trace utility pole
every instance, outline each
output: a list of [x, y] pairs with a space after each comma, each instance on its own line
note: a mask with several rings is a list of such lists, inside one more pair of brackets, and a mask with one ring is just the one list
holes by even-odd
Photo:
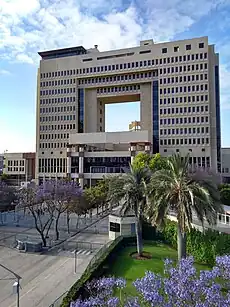
[[13, 284], [13, 292], [17, 294], [16, 306], [19, 307], [20, 301], [20, 280], [23, 278], [21, 277], [13, 271], [5, 266], [1, 264], [0, 263], [0, 267], [1, 267], [12, 274], [13, 274], [17, 281]]

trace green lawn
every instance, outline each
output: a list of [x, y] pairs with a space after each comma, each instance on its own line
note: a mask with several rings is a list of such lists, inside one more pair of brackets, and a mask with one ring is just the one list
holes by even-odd
[[[124, 249], [118, 253], [114, 263], [111, 263], [109, 273], [108, 275], [112, 275], [118, 277], [122, 277], [126, 279], [127, 283], [127, 288], [126, 293], [136, 295], [135, 290], [132, 284], [133, 281], [144, 276], [146, 271], [152, 271], [156, 273], [160, 273], [163, 274], [164, 263], [164, 259], [169, 258], [175, 260], [177, 259], [177, 251], [166, 245], [161, 243], [145, 243], [144, 246], [144, 251], [148, 252], [152, 254], [152, 259], [146, 260], [136, 260], [131, 258], [130, 255], [133, 251], [134, 253], [136, 249], [135, 247], [128, 247]], [[200, 270], [208, 269], [208, 266], [196, 264], [197, 269]]]

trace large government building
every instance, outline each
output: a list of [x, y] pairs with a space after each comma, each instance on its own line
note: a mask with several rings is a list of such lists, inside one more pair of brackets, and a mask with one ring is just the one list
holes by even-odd
[[[207, 36], [193, 39], [161, 43], [155, 43], [151, 40], [141, 41], [139, 46], [130, 48], [100, 52], [97, 44], [91, 49], [86, 49], [82, 46], [63, 49], [39, 52], [41, 59], [38, 71], [37, 92], [36, 175], [36, 179], [68, 177], [78, 179], [82, 186], [86, 184], [90, 185], [93, 181], [101, 178], [106, 173], [118, 173], [127, 171], [130, 161], [135, 154], [141, 151], [170, 155], [174, 152], [179, 152], [183, 155], [190, 153], [191, 163], [221, 171], [220, 101], [219, 80], [219, 57], [215, 52], [214, 45], [209, 45]], [[137, 129], [131, 127], [130, 131], [105, 133], [105, 105], [110, 103], [129, 102], [140, 101], [140, 121]], [[119, 116], [116, 123], [119, 125]]]

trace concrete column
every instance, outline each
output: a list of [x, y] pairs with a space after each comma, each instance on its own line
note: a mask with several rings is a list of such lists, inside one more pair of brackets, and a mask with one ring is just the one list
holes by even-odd
[[136, 143], [130, 143], [130, 147], [129, 151], [130, 149], [131, 160], [131, 164], [132, 164], [134, 159], [136, 155], [136, 152], [137, 148]]
[[67, 165], [66, 163], [67, 167], [67, 177], [70, 178], [71, 178], [71, 148], [69, 147], [67, 147]]
[[83, 188], [84, 186], [84, 147], [85, 146], [81, 145], [79, 147], [79, 182], [81, 187]]

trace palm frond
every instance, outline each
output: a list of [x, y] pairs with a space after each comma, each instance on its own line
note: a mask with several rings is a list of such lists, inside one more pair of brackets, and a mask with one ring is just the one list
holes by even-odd
[[149, 184], [148, 185], [148, 191], [151, 201], [148, 205], [148, 214], [152, 222], [159, 224], [161, 223], [167, 214], [169, 209], [172, 209], [176, 212], [180, 226], [184, 228], [186, 224], [189, 229], [191, 228], [194, 212], [203, 225], [205, 220], [210, 224], [216, 223], [217, 213], [224, 211], [220, 204], [220, 197], [217, 185], [211, 174], [207, 174], [204, 172], [203, 176], [199, 175], [195, 172], [190, 173], [189, 162], [189, 155], [183, 157], [179, 154], [175, 154], [167, 159], [167, 168], [162, 170], [156, 171], [152, 176]]

